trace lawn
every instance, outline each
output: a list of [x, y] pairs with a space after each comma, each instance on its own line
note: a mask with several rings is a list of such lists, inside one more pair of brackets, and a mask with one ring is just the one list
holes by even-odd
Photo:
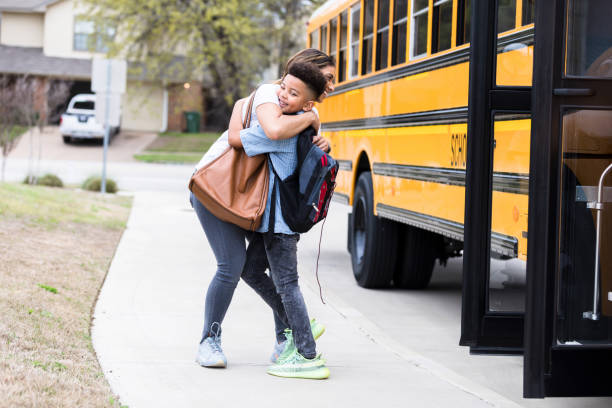
[[165, 133], [160, 133], [156, 139], [141, 153], [134, 155], [135, 159], [142, 161], [156, 163], [197, 163], [202, 156], [217, 139], [220, 133], [212, 133], [208, 132], [202, 133], [189, 133], [167, 132]]
[[96, 358], [91, 341], [90, 324], [93, 307], [127, 220], [131, 206], [131, 198], [57, 188], [0, 183], [0, 317], [0, 406], [119, 407], [118, 399], [113, 395]]
[[11, 141], [17, 138], [28, 130], [28, 127], [19, 125], [16, 125], [12, 127], [11, 128], [8, 136], [8, 140]]

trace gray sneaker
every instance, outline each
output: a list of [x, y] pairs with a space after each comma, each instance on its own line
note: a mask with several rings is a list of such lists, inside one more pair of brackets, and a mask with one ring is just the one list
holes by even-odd
[[227, 360], [222, 350], [220, 337], [211, 337], [206, 338], [199, 346], [196, 358], [196, 362], [201, 366], [215, 368], [225, 368], [227, 365]]

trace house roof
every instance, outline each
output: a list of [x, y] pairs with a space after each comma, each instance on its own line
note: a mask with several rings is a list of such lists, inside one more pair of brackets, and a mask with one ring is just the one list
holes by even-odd
[[[12, 46], [0, 45], [0, 74], [31, 75], [52, 77], [76, 80], [90, 80], [92, 71], [92, 60], [88, 59], [44, 56], [42, 48]], [[131, 62], [128, 65], [133, 68], [140, 68], [140, 72], [128, 73], [128, 78], [143, 81], [163, 80], [169, 83], [179, 83], [191, 80], [202, 80], [202, 78], [190, 78], [180, 73], [161, 74], [153, 77], [144, 64]], [[184, 58], [177, 57], [171, 65], [181, 65], [185, 63]]]
[[25, 12], [44, 12], [48, 6], [61, 0], [0, 0], [0, 11]]
[[91, 60], [89, 59], [50, 57], [43, 54], [42, 48], [19, 47], [0, 45], [0, 73], [17, 74], [24, 74], [65, 78], [90, 80], [91, 76]]

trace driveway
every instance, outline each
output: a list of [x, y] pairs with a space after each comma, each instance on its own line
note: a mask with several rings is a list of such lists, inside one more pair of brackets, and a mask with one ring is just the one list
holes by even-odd
[[[8, 156], [11, 158], [28, 159], [32, 153], [37, 158], [41, 148], [42, 158], [46, 160], [93, 161], [100, 161], [103, 154], [103, 144], [97, 140], [73, 142], [69, 144], [64, 144], [58, 126], [50, 126], [44, 128], [41, 134], [37, 127], [30, 133], [23, 134], [18, 143]], [[156, 137], [156, 133], [150, 132], [143, 132], [123, 131], [115, 136], [109, 146], [108, 155], [108, 161], [117, 162], [134, 162], [133, 155], [145, 149]]]

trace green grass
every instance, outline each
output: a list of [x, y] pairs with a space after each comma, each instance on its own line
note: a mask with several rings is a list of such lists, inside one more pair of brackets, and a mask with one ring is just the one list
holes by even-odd
[[133, 156], [137, 160], [152, 163], [197, 163], [202, 156], [219, 137], [219, 133], [212, 133], [208, 132], [194, 133], [164, 132], [159, 134], [157, 138], [141, 153]]
[[10, 129], [9, 136], [9, 141], [11, 141], [17, 138], [28, 130], [28, 127], [19, 125], [15, 125]]
[[[7, 183], [0, 183], [0, 217], [8, 216], [23, 219], [28, 222], [49, 228], [53, 228], [61, 223], [77, 223], [103, 226], [113, 229], [125, 228], [125, 222], [122, 218], [117, 216], [118, 208], [124, 208], [131, 205], [131, 198], [123, 196], [103, 196], [97, 193], [81, 192], [75, 190]], [[97, 207], [98, 211], [92, 211], [93, 207]]]
[[145, 150], [150, 152], [181, 153], [203, 153], [208, 150], [211, 145], [216, 141], [219, 136], [218, 133], [163, 133], [158, 135], [157, 139], [152, 142]]
[[55, 288], [47, 285], [42, 284], [38, 284], [39, 287], [48, 291], [52, 293], [57, 294], [58, 292], [59, 291]]
[[162, 163], [185, 164], [193, 164], [198, 163], [204, 153], [166, 153], [144, 152], [145, 153], [133, 155], [136, 160], [137, 160], [149, 163]]

